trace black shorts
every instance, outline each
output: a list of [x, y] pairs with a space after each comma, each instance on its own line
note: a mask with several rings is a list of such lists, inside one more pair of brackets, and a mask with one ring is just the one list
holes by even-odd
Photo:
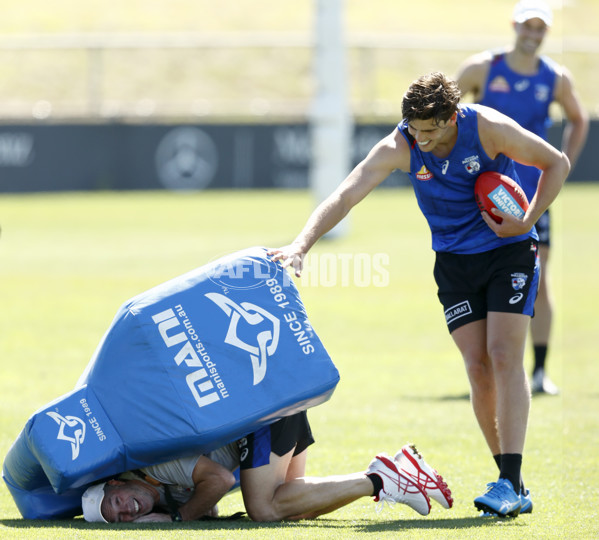
[[265, 426], [241, 439], [237, 442], [240, 452], [240, 469], [253, 469], [268, 464], [270, 460], [270, 453], [274, 452], [278, 456], [282, 456], [295, 448], [293, 456], [298, 455], [314, 442], [306, 411], [302, 411], [291, 416], [283, 418], [269, 425]]
[[540, 265], [536, 240], [530, 239], [497, 248], [483, 253], [469, 254], [437, 253], [434, 271], [434, 275], [438, 288], [438, 297], [444, 308], [447, 325], [450, 332], [468, 323], [487, 318], [488, 311], [526, 314], [532, 316], [538, 287]]
[[539, 244], [542, 245], [550, 246], [550, 214], [548, 209], [540, 217], [535, 225], [539, 238]]

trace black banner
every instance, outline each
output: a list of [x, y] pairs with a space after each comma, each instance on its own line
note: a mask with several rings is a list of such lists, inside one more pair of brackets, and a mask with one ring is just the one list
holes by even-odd
[[[0, 125], [0, 192], [163, 189], [178, 190], [272, 188], [308, 188], [311, 154], [308, 124], [244, 125], [84, 124], [39, 124], [35, 125]], [[355, 127], [352, 154], [354, 165], [363, 159], [375, 143], [394, 129], [394, 124], [384, 125], [359, 125]], [[585, 150], [569, 181], [597, 181], [595, 170], [591, 168], [591, 149], [599, 143], [599, 124], [594, 121]], [[402, 172], [394, 172], [382, 186], [406, 185], [408, 181]], [[559, 145], [560, 128], [552, 128], [549, 140]]]

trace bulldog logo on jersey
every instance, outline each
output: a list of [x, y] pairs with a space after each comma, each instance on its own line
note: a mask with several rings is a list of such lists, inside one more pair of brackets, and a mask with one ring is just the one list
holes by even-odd
[[466, 170], [471, 174], [478, 174], [481, 168], [480, 160], [478, 155], [473, 155], [475, 156], [470, 156], [461, 161], [464, 166]]
[[427, 181], [433, 178], [433, 174], [427, 169], [425, 165], [423, 165], [420, 170], [416, 173], [416, 178], [419, 180], [423, 181]]
[[550, 89], [547, 85], [541, 84], [537, 84], [534, 89], [535, 95], [535, 99], [538, 101], [542, 102], [546, 102], [549, 100], [550, 94]]

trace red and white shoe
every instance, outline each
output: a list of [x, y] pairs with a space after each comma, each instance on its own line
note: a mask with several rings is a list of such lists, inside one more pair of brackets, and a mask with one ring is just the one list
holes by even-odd
[[385, 454], [379, 454], [372, 460], [365, 474], [377, 474], [381, 479], [383, 483], [383, 489], [374, 497], [375, 502], [381, 502], [381, 507], [384, 502], [391, 504], [396, 503], [402, 503], [409, 506], [421, 515], [428, 515], [431, 507], [429, 498], [424, 488], [402, 472], [398, 470], [396, 463], [391, 457]]
[[397, 453], [394, 458], [397, 464], [398, 470], [420, 486], [425, 490], [428, 496], [447, 509], [451, 508], [453, 504], [453, 500], [451, 492], [447, 484], [434, 468], [429, 466], [414, 445], [405, 445]]

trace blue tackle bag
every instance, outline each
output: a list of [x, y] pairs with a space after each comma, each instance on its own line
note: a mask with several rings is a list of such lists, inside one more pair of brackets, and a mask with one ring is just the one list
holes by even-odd
[[33, 413], [5, 458], [2, 475], [22, 515], [28, 519], [68, 518], [81, 514], [81, 494], [93, 482], [130, 470], [208, 451], [220, 447], [282, 417], [322, 403], [331, 397], [340, 375], [310, 323], [297, 290], [288, 273], [266, 256], [266, 248], [251, 248], [217, 260], [132, 298], [121, 307], [74, 390]]

